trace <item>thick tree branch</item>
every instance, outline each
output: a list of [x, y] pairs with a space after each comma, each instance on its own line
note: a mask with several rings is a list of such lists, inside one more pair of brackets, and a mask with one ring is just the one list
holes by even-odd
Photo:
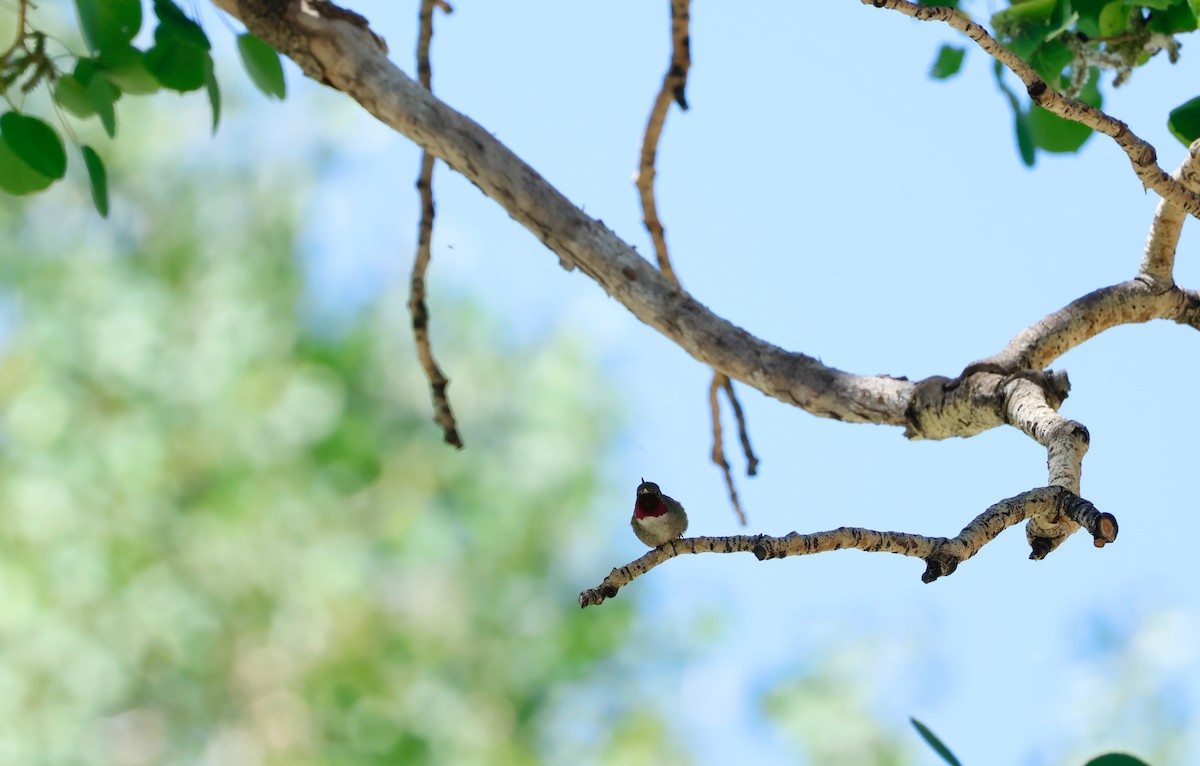
[[953, 8], [942, 6], [928, 6], [902, 0], [859, 0], [865, 5], [894, 10], [919, 20], [943, 22], [964, 33], [982, 49], [1015, 74], [1025, 85], [1033, 102], [1059, 116], [1087, 126], [1112, 138], [1128, 156], [1137, 175], [1146, 189], [1153, 189], [1160, 197], [1193, 215], [1200, 216], [1200, 196], [1158, 166], [1155, 148], [1134, 134], [1125, 123], [1084, 102], [1063, 95], [1051, 89], [1032, 67], [993, 38], [984, 28]]
[[1042, 369], [1066, 352], [1098, 334], [1115, 326], [1164, 319], [1189, 324], [1194, 306], [1194, 293], [1174, 286], [1164, 289], [1161, 282], [1153, 283], [1137, 278], [1120, 284], [1099, 289], [1072, 302], [1065, 307], [1045, 317], [1016, 335], [1005, 349], [993, 356], [973, 363], [966, 368], [957, 381], [964, 380], [977, 372], [996, 372], [1006, 374], [1028, 369]]
[[370, 113], [465, 176], [543, 242], [566, 266], [579, 268], [642, 321], [658, 330], [697, 360], [778, 399], [821, 416], [847, 421], [903, 425], [913, 383], [888, 376], [859, 376], [832, 368], [807, 355], [787, 352], [718, 317], [655, 269], [600, 221], [588, 217], [540, 175], [475, 122], [441, 102], [387, 60], [386, 48], [359, 17], [348, 18], [327, 3], [288, 1], [281, 12], [264, 0], [213, 0], [238, 18], [253, 32], [298, 63], [308, 75], [350, 95]]
[[[621, 588], [665, 561], [683, 554], [748, 552], [763, 560], [845, 549], [892, 553], [924, 559], [927, 565], [921, 581], [928, 583], [953, 573], [960, 563], [970, 558], [1005, 529], [1025, 519], [1065, 517], [1090, 530], [1097, 548], [1114, 541], [1118, 530], [1115, 518], [1110, 514], [1100, 512], [1089, 502], [1058, 486], [1034, 489], [994, 504], [972, 521], [954, 538], [930, 537], [914, 534], [845, 527], [829, 531], [807, 534], [793, 532], [783, 537], [760, 535], [683, 538], [653, 549], [629, 564], [616, 568], [596, 587], [583, 591], [578, 598], [581, 607], [596, 605], [616, 596]], [[1040, 541], [1033, 541], [1032, 559], [1042, 559], [1049, 551], [1041, 551]]]
[[[418, 227], [418, 244], [411, 273], [409, 306], [416, 348], [421, 365], [430, 383], [435, 422], [442, 428], [445, 441], [461, 450], [463, 445], [446, 391], [449, 382], [434, 358], [428, 329], [429, 313], [425, 298], [425, 276], [431, 257], [431, 244], [435, 213], [432, 184], [435, 157], [427, 151], [423, 151], [417, 187], [421, 203], [421, 214]], [[419, 13], [419, 33], [417, 51], [417, 68], [420, 85], [432, 92], [432, 70], [430, 60], [430, 49], [433, 31], [433, 18], [435, 5], [447, 14], [452, 12], [452, 7], [443, 0], [422, 0]]]

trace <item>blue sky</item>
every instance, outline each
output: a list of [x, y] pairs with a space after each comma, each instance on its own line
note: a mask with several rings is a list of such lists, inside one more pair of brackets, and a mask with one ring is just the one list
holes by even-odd
[[[980, 51], [969, 48], [963, 74], [946, 83], [925, 76], [940, 43], [970, 44], [951, 30], [845, 0], [800, 4], [695, 3], [688, 113], [671, 111], [659, 157], [658, 199], [676, 270], [689, 290], [712, 309], [766, 339], [852, 372], [952, 376], [969, 362], [1000, 350], [1017, 331], [1084, 293], [1134, 276], [1157, 198], [1143, 192], [1123, 152], [1097, 136], [1077, 156], [1041, 156], [1034, 171], [1019, 164], [1009, 110]], [[1083, 494], [1121, 522], [1120, 539], [1101, 551], [1079, 534], [1043, 562], [1030, 562], [1022, 531], [1010, 530], [947, 579], [923, 586], [919, 560], [850, 551], [774, 562], [713, 555], [675, 559], [629, 587], [651, 621], [686, 627], [696, 613], [720, 609], [729, 627], [685, 664], [662, 668], [654, 684], [705, 762], [797, 762], [795, 751], [763, 725], [755, 696], [780, 676], [816, 670], [832, 650], [867, 647], [845, 677], [867, 685], [879, 720], [900, 732], [913, 714], [940, 733], [966, 764], [1061, 764], [1116, 747], [1151, 754], [1142, 716], [1154, 700], [1166, 700], [1186, 727], [1200, 732], [1200, 599], [1189, 525], [1200, 487], [1195, 465], [1197, 338], [1192, 330], [1157, 322], [1110, 331], [1057, 360], [1074, 385], [1062, 412], [1089, 427], [1093, 446], [1084, 461]], [[651, 253], [632, 181], [644, 121], [668, 60], [667, 2], [460, 2], [453, 16], [437, 16], [433, 85], [439, 96], [489, 129], [578, 204], [644, 253]], [[431, 302], [437, 339], [439, 294], [472, 293], [505, 318], [514, 337], [533, 338], [555, 327], [575, 327], [619, 380], [632, 417], [613, 475], [611, 533], [622, 565], [642, 552], [626, 523], [638, 477], [653, 479], [688, 507], [693, 534], [738, 534], [719, 473], [709, 464], [708, 371], [631, 316], [583, 275], [560, 270], [556, 258], [467, 182], [439, 166]], [[1011, 428], [964, 440], [910, 444], [897, 429], [820, 420], [740, 387], [761, 466], [759, 478], [738, 480], [753, 532], [815, 531], [849, 524], [950, 536], [990, 504], [1046, 482], [1044, 449]], [[246, 116], [338, 145], [314, 207], [307, 255], [318, 309], [331, 316], [405, 279], [416, 232], [415, 148], [289, 67], [290, 101]], [[1106, 109], [1158, 147], [1161, 166], [1173, 171], [1185, 150], [1165, 129], [1167, 111], [1197, 94], [1197, 62], [1186, 41], [1180, 65], [1155, 60], [1118, 93], [1106, 86]], [[352, 3], [389, 42], [394, 60], [412, 74], [416, 3]], [[1176, 278], [1187, 287], [1200, 284], [1190, 223], [1181, 243]], [[455, 349], [438, 349], [455, 394], [484, 383], [455, 377]], [[469, 395], [458, 411], [470, 442]], [[938, 762], [912, 736], [919, 763]], [[1200, 740], [1192, 736], [1189, 760], [1200, 760]], [[313, 123], [314, 101], [330, 117]]]

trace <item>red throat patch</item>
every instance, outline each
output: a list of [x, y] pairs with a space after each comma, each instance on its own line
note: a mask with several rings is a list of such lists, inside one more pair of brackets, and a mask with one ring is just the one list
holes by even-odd
[[661, 496], [647, 494], [638, 496], [635, 502], [635, 507], [634, 514], [636, 518], [641, 519], [648, 517], [657, 517], [666, 514], [668, 510], [666, 503], [662, 500]]

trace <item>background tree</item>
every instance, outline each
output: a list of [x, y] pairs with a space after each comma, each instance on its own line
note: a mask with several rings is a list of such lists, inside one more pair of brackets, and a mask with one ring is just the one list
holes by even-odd
[[[119, 222], [90, 221], [78, 188], [63, 187], [54, 206], [6, 206], [1, 213], [6, 313], [15, 318], [0, 358], [0, 484], [3, 488], [0, 643], [2, 761], [32, 764], [271, 763], [539, 763], [570, 746], [572, 733], [559, 731], [564, 697], [609, 696], [605, 725], [575, 731], [612, 758], [643, 762], [646, 753], [686, 761], [656, 706], [607, 691], [633, 625], [628, 607], [596, 620], [562, 608], [585, 561], [596, 565], [600, 549], [587, 546], [597, 520], [584, 515], [605, 471], [603, 456], [614, 435], [612, 404], [596, 384], [580, 385], [575, 375], [595, 368], [566, 332], [533, 344], [505, 342], [470, 304], [455, 307], [461, 323], [445, 338], [461, 363], [499, 383], [519, 368], [536, 372], [519, 397], [464, 396], [480, 448], [448, 463], [425, 446], [422, 385], [403, 350], [404, 296], [388, 296], [333, 335], [305, 320], [305, 290], [294, 261], [299, 218], [313, 183], [308, 172], [267, 162], [255, 170], [269, 181], [254, 189], [243, 167], [206, 163], [203, 190], [187, 182], [193, 171], [170, 144], [157, 153], [148, 139], [112, 168], [122, 177]], [[139, 132], [168, 134], [180, 123], [147, 118]], [[207, 205], [210, 193], [237, 204]]]

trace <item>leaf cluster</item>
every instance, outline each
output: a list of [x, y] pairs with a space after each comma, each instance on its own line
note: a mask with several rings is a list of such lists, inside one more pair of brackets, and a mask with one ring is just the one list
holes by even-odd
[[[1197, 30], [1200, 0], [1012, 0], [990, 16], [990, 24], [997, 39], [1036, 70], [1051, 88], [1099, 108], [1103, 100], [1098, 86], [1102, 71], [1112, 71], [1114, 88], [1125, 84], [1136, 70], [1164, 52], [1173, 64], [1177, 61], [1181, 45], [1177, 36]], [[1001, 67], [995, 66], [997, 85], [1013, 108], [1015, 138], [1024, 164], [1033, 166], [1038, 150], [1054, 153], [1074, 153], [1091, 137], [1091, 129], [1055, 116], [1013, 92], [1003, 80]], [[1173, 109], [1168, 116], [1168, 128], [1186, 146], [1200, 136], [1200, 96]], [[939, 51], [929, 74], [936, 79], [947, 79], [960, 71], [966, 52], [960, 47], [945, 44]], [[953, 7], [965, 13], [959, 0], [921, 3], [924, 5]]]
[[[16, 40], [0, 58], [0, 93], [10, 110], [0, 116], [0, 189], [12, 195], [28, 195], [45, 189], [65, 175], [68, 160], [62, 133], [77, 144], [88, 176], [95, 210], [107, 217], [109, 206], [107, 172], [100, 154], [91, 146], [77, 141], [66, 117], [82, 121], [96, 118], [110, 139], [117, 135], [117, 104], [124, 95], [148, 95], [165, 89], [182, 93], [205, 89], [212, 109], [212, 125], [215, 132], [220, 118], [221, 95], [214, 71], [210, 40], [202, 27], [172, 0], [153, 0], [155, 22], [152, 45], [141, 47], [135, 42], [144, 25], [141, 0], [75, 0], [77, 22], [88, 53], [47, 54], [49, 36], [27, 22], [28, 0], [18, 0]], [[287, 94], [279, 54], [252, 34], [238, 34], [237, 45], [244, 65], [252, 81], [266, 95], [281, 99]], [[23, 96], [46, 84], [59, 126], [23, 110]]]

